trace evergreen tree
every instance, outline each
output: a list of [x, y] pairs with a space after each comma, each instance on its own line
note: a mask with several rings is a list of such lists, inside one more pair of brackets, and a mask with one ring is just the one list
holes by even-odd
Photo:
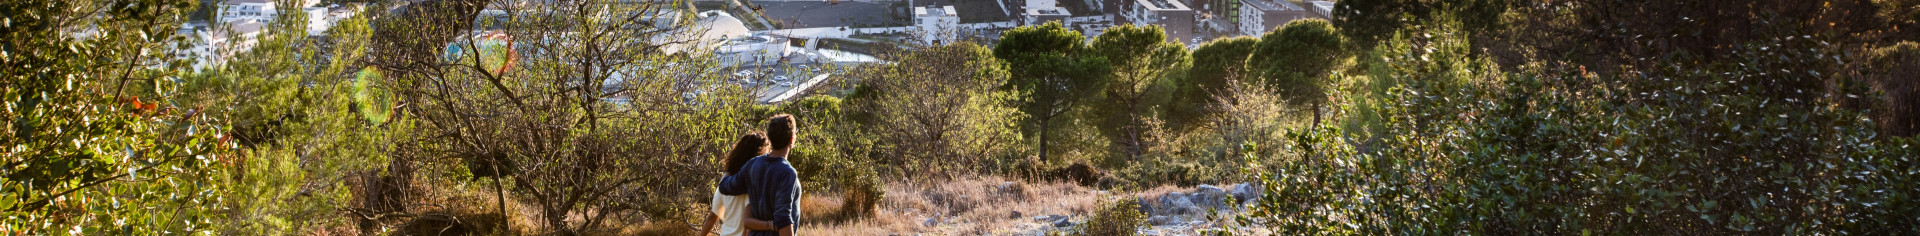
[[1280, 94], [1289, 105], [1309, 108], [1314, 118], [1314, 125], [1319, 126], [1323, 106], [1327, 101], [1332, 82], [1329, 76], [1344, 59], [1343, 39], [1328, 21], [1316, 19], [1292, 21], [1278, 30], [1264, 35], [1252, 52], [1248, 61], [1248, 69], [1256, 72], [1256, 77], [1268, 87]]
[[1093, 50], [1107, 58], [1112, 69], [1103, 96], [1104, 105], [1094, 115], [1105, 121], [1103, 131], [1121, 148], [1120, 153], [1130, 160], [1135, 160], [1148, 151], [1159, 132], [1159, 110], [1169, 100], [1174, 84], [1170, 77], [1186, 69], [1191, 63], [1187, 49], [1179, 43], [1168, 40], [1162, 27], [1153, 25], [1139, 26], [1130, 24], [1110, 28], [1095, 39], [1091, 46]]
[[1015, 91], [1022, 95], [1020, 109], [1034, 121], [1035, 127], [1028, 129], [1038, 134], [1040, 161], [1047, 161], [1049, 150], [1049, 132], [1054, 128], [1055, 120], [1071, 111], [1089, 97], [1096, 96], [1105, 85], [1109, 68], [1105, 57], [1092, 52], [1080, 32], [1069, 29], [1056, 21], [1037, 26], [1024, 26], [1007, 31], [993, 48], [994, 56], [1006, 62], [1011, 75], [1003, 89]]

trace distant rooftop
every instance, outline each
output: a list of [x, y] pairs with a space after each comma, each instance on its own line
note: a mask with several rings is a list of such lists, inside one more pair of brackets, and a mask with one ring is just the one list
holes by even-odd
[[249, 34], [259, 33], [265, 29], [266, 24], [258, 21], [248, 20], [244, 20], [222, 26], [211, 27], [207, 35], [219, 39], [225, 39], [231, 36], [249, 37]]
[[1148, 6], [1150, 10], [1190, 10], [1192, 9], [1182, 3], [1177, 1], [1165, 0], [1138, 0]]
[[1285, 0], [1244, 0], [1248, 5], [1257, 9], [1264, 10], [1283, 10], [1294, 11], [1305, 10], [1305, 9], [1290, 2]]
[[917, 17], [957, 17], [957, 12], [952, 6], [936, 7], [928, 6], [930, 7], [915, 7], [914, 10]]
[[1330, 8], [1334, 7], [1335, 3], [1334, 2], [1324, 1], [1310, 1], [1309, 3], [1319, 8], [1326, 8], [1330, 9]]
[[232, 32], [243, 33], [241, 34], [260, 32], [267, 24], [257, 21], [245, 21], [240, 23], [231, 25]]
[[1028, 0], [1025, 7], [1031, 9], [1045, 9], [1058, 8], [1058, 3], [1054, 0]]
[[225, 4], [244, 4], [242, 3], [251, 4], [271, 4], [273, 0], [227, 0]]

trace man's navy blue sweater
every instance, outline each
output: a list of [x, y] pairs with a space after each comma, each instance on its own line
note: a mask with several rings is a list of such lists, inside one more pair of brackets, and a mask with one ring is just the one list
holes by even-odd
[[[800, 214], [800, 210], [796, 204], [800, 200], [801, 189], [797, 179], [797, 173], [784, 157], [762, 156], [753, 159], [744, 165], [739, 173], [722, 179], [718, 187], [721, 194], [730, 195], [748, 194], [750, 215], [755, 218], [768, 221], [776, 230], [794, 225]], [[748, 236], [771, 236], [778, 235], [776, 231], [748, 231]]]

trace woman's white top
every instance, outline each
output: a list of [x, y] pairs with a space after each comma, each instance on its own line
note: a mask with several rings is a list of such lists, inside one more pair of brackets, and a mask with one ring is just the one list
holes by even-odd
[[719, 235], [724, 236], [730, 236], [745, 235], [746, 231], [742, 222], [746, 214], [749, 197], [745, 195], [732, 196], [720, 194], [716, 189], [711, 202], [711, 211], [719, 216], [721, 220], [715, 232]]

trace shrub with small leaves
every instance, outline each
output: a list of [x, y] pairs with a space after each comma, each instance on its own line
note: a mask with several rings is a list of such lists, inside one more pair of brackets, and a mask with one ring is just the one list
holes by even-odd
[[1114, 199], [1103, 202], [1093, 215], [1079, 230], [1076, 235], [1125, 236], [1137, 235], [1137, 229], [1147, 227], [1145, 214], [1139, 210], [1138, 202], [1127, 199]]

